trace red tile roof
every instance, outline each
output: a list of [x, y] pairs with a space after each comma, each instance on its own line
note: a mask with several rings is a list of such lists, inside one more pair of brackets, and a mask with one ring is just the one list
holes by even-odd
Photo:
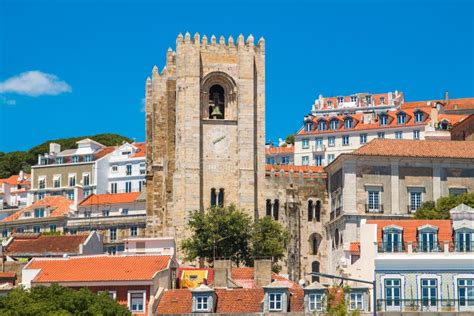
[[404, 228], [403, 229], [403, 242], [411, 242], [416, 243], [417, 239], [417, 232], [419, 228], [425, 225], [430, 225], [438, 227], [438, 240], [441, 242], [447, 241], [450, 242], [452, 241], [452, 233], [451, 220], [421, 220], [410, 219], [406, 220], [368, 220], [366, 224], [377, 224], [377, 236], [378, 242], [382, 242], [383, 228], [392, 225]]
[[0, 277], [1, 279], [5, 279], [8, 278], [8, 279], [12, 278], [16, 278], [16, 272], [0, 272]]
[[43, 259], [36, 258], [32, 259], [25, 269], [41, 269], [41, 271], [32, 282], [36, 283], [65, 282], [96, 282], [119, 281], [136, 281], [140, 280], [145, 281], [151, 280], [157, 272], [167, 269], [171, 260], [171, 256], [148, 255], [137, 256], [115, 255], [111, 256], [107, 255], [100, 255], [98, 256], [82, 256], [65, 258]]
[[457, 158], [474, 159], [474, 141], [430, 140], [406, 140], [384, 139], [374, 139], [367, 144], [361, 147], [350, 154], [341, 154], [343, 155], [376, 156], [407, 157], [434, 158]]
[[266, 152], [267, 155], [272, 154], [290, 153], [294, 153], [294, 146], [288, 146], [284, 147], [272, 147], [266, 148], [265, 152]]
[[264, 297], [264, 293], [263, 289], [259, 288], [257, 289], [217, 289], [216, 291], [218, 302], [216, 310], [216, 313], [222, 313], [227, 314], [236, 313], [240, 314], [249, 313], [257, 313], [262, 311], [262, 304]]
[[13, 240], [6, 249], [6, 253], [11, 256], [19, 255], [44, 256], [68, 254], [79, 254], [79, 246], [88, 238], [88, 234], [78, 235], [73, 235], [51, 236], [35, 234], [27, 235], [17, 234], [19, 235], [14, 235]]
[[[460, 98], [456, 99], [450, 99], [448, 100], [448, 104], [449, 105], [445, 106], [445, 110], [471, 109], [474, 109], [474, 98]], [[444, 105], [446, 103], [444, 99], [439, 99], [437, 100], [427, 100], [423, 101], [405, 102], [402, 106], [403, 109], [408, 109], [420, 107], [426, 107], [429, 101], [433, 107], [438, 101]]]
[[136, 147], [137, 147], [137, 151], [132, 155], [131, 154], [131, 158], [144, 157], [146, 156], [146, 143], [144, 142], [140, 142], [142, 143], [133, 143], [132, 145]]
[[128, 203], [134, 203], [137, 199], [140, 196], [141, 192], [132, 192], [128, 193], [106, 194], [94, 194], [89, 196], [85, 199], [79, 204], [80, 206], [99, 205], [117, 204]]
[[161, 297], [159, 302], [155, 313], [159, 315], [162, 314], [188, 314], [192, 312], [192, 295], [190, 289], [174, 289], [165, 291]]
[[113, 146], [109, 146], [104, 148], [94, 155], [95, 160], [97, 160], [111, 153], [115, 150], [115, 147]]
[[351, 241], [349, 250], [351, 254], [360, 254], [360, 242], [352, 242]]
[[3, 219], [1, 222], [10, 222], [15, 220], [19, 218], [24, 212], [33, 210], [40, 207], [45, 208], [52, 208], [53, 210], [48, 217], [59, 217], [67, 215], [73, 203], [74, 202], [62, 196], [47, 196], [43, 199], [37, 201], [31, 205], [22, 209]]
[[273, 171], [275, 172], [275, 176], [279, 176], [279, 174], [282, 170], [287, 176], [291, 170], [296, 173], [302, 172], [305, 178], [325, 178], [327, 174], [324, 170], [324, 167], [320, 166], [310, 166], [288, 165], [266, 165], [265, 168], [267, 175]]
[[8, 178], [0, 179], [0, 184], [3, 183], [9, 184], [10, 185], [29, 184], [31, 183], [29, 174], [24, 174], [24, 179], [23, 179], [19, 181], [19, 176], [17, 175], [13, 175]]

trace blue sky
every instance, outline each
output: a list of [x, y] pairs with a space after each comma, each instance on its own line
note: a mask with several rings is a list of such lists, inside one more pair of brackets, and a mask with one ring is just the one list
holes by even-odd
[[422, 100], [442, 97], [444, 91], [448, 89], [452, 98], [474, 96], [474, 1], [328, 1], [298, 2], [242, 1], [233, 3], [224, 1], [205, 2], [109, 1], [20, 1], [0, 0], [0, 151], [23, 150], [48, 139], [104, 133], [117, 133], [144, 141], [144, 114], [141, 109], [145, 81], [155, 63], [161, 70], [164, 64], [167, 47], [174, 47], [177, 34], [186, 31], [226, 37], [253, 34], [257, 39], [263, 35], [266, 40], [266, 122], [267, 140], [273, 141], [297, 130], [317, 95], [341, 95], [364, 91], [375, 92], [402, 90], [407, 100]]

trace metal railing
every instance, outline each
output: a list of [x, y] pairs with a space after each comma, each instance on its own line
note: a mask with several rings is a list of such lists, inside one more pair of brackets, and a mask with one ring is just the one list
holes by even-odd
[[439, 299], [433, 298], [411, 299], [404, 299], [394, 298], [392, 299], [377, 299], [377, 311], [389, 311], [412, 312], [424, 311], [429, 312], [431, 311], [438, 312], [474, 311], [474, 299]]
[[401, 242], [381, 242], [377, 243], [378, 252], [383, 253], [393, 253], [404, 252], [406, 251], [406, 247], [405, 243]]
[[383, 205], [381, 204], [365, 204], [365, 212], [371, 214], [369, 213], [383, 214]]
[[444, 245], [438, 242], [416, 242], [418, 243], [413, 243], [413, 247], [411, 251], [420, 253], [421, 252], [427, 253], [430, 252], [444, 252]]
[[450, 242], [449, 249], [450, 252], [474, 252], [474, 241], [466, 241], [462, 242], [457, 241], [453, 242]]
[[409, 205], [411, 204], [407, 205], [407, 212], [408, 214], [412, 214], [416, 213], [417, 209], [421, 206]]

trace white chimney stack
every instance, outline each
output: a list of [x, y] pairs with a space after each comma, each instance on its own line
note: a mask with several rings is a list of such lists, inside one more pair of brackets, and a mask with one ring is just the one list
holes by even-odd
[[50, 143], [49, 146], [49, 153], [50, 155], [57, 154], [61, 151], [61, 145], [56, 143]]

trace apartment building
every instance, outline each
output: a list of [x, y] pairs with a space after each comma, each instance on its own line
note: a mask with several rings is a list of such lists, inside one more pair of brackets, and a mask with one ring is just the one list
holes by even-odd
[[326, 226], [328, 241], [328, 267], [334, 272], [344, 264], [344, 250], [349, 249], [350, 243], [359, 240], [361, 219], [401, 219], [411, 217], [424, 201], [435, 201], [440, 197], [474, 191], [474, 143], [466, 141], [429, 141], [376, 139], [352, 153], [343, 153], [325, 169], [328, 174], [328, 188], [330, 208], [330, 219]]
[[30, 188], [31, 184], [30, 175], [25, 173], [22, 171], [17, 175], [12, 175], [10, 178], [0, 179], [0, 209], [20, 208], [27, 205], [27, 193]]
[[46, 196], [63, 196], [74, 201], [74, 188], [76, 184], [80, 184], [83, 188], [85, 196], [95, 193], [99, 190], [106, 190], [99, 187], [103, 183], [98, 180], [108, 181], [98, 174], [99, 170], [103, 170], [107, 168], [107, 161], [105, 157], [114, 151], [115, 147], [107, 147], [90, 139], [84, 139], [77, 142], [77, 149], [61, 150], [60, 144], [50, 143], [49, 153], [38, 156], [38, 164], [31, 167], [31, 189], [29, 193], [29, 204], [42, 199]]
[[267, 144], [265, 149], [266, 161], [266, 165], [294, 165], [294, 147], [290, 144], [285, 144], [285, 146], [274, 147], [272, 144]]

